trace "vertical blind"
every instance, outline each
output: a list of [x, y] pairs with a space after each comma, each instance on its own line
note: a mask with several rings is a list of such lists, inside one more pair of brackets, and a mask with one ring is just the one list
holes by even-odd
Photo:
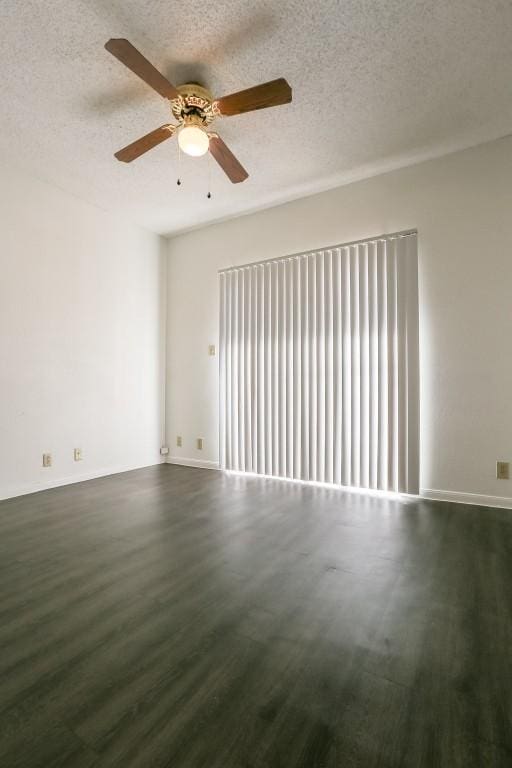
[[413, 232], [396, 234], [220, 271], [220, 465], [225, 469], [399, 492], [418, 493], [419, 483], [419, 388], [417, 235]]

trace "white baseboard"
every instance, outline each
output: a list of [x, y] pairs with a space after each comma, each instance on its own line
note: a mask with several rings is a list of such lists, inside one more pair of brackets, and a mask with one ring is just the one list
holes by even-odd
[[162, 461], [154, 461], [154, 462], [137, 465], [128, 465], [102, 469], [76, 475], [53, 479], [45, 481], [38, 481], [20, 486], [14, 486], [0, 492], [0, 500], [5, 500], [38, 492], [72, 484], [84, 482], [90, 480], [153, 466], [163, 463]]
[[207, 469], [212, 469], [217, 470], [220, 468], [218, 462], [214, 461], [209, 461], [197, 459], [190, 458], [174, 457], [167, 457], [166, 463], [184, 466]]
[[421, 488], [419, 493], [422, 497], [434, 500], [456, 503], [512, 509], [512, 498], [487, 495], [430, 489]]
[[[163, 463], [214, 470], [220, 470], [219, 462], [191, 458], [173, 457], [167, 457], [165, 461], [159, 461], [137, 465], [127, 465], [103, 469], [57, 479], [53, 479], [43, 482], [39, 481], [21, 486], [15, 486], [0, 492], [0, 501], [37, 492], [107, 476], [131, 471], [157, 465]], [[446, 502], [512, 509], [512, 498], [496, 496], [421, 488], [419, 495], [423, 498]], [[357, 489], [360, 493], [365, 491]]]

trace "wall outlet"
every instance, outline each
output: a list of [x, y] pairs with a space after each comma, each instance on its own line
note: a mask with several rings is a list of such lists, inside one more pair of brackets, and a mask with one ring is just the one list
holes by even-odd
[[510, 479], [510, 463], [503, 461], [497, 461], [496, 466], [496, 475], [497, 479], [506, 479], [506, 480]]
[[43, 467], [51, 467], [52, 465], [52, 457], [50, 453], [44, 453], [42, 463]]
[[162, 446], [160, 449], [160, 455], [165, 456], [167, 456], [169, 453], [169, 448], [166, 446]]
[[182, 436], [177, 436], [176, 441], [177, 448], [178, 447], [182, 447]]
[[82, 450], [78, 448], [75, 448], [74, 451], [74, 461], [76, 462], [81, 461], [83, 457], [82, 454]]
[[210, 344], [208, 350], [209, 348], [209, 355], [211, 356], [215, 356], [216, 354], [216, 348], [214, 344]]
[[196, 443], [198, 451], [203, 449], [203, 438], [199, 437], [198, 437]]

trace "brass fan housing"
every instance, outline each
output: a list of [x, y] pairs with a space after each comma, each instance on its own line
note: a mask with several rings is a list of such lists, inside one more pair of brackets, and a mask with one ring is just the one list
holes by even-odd
[[179, 94], [179, 98], [170, 101], [172, 114], [181, 123], [194, 124], [202, 126], [207, 126], [214, 120], [217, 115], [213, 108], [213, 97], [210, 91], [197, 83], [188, 83], [177, 87]]

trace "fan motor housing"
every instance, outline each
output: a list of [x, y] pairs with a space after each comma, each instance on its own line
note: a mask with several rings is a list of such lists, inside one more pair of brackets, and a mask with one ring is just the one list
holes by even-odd
[[171, 101], [171, 110], [175, 118], [181, 122], [208, 125], [215, 119], [216, 115], [213, 109], [213, 98], [211, 92], [199, 84], [195, 83], [188, 83], [177, 87], [180, 97]]

